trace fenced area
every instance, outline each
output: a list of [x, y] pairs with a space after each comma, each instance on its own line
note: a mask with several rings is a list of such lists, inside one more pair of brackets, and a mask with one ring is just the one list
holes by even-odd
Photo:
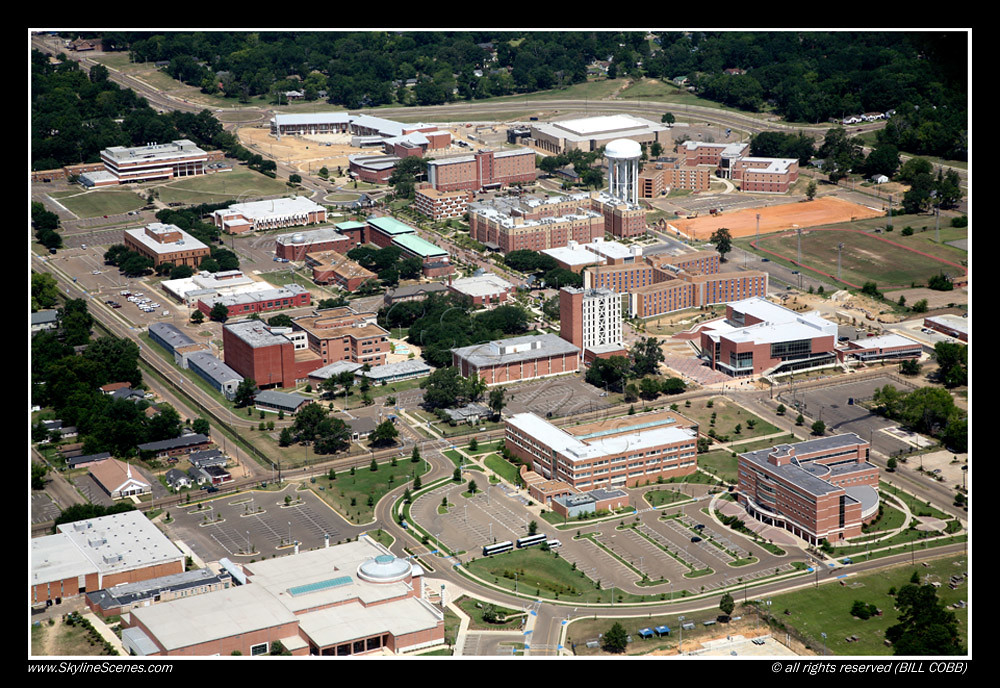
[[727, 228], [733, 238], [753, 236], [757, 233], [766, 234], [802, 227], [812, 227], [878, 217], [884, 214], [882, 210], [860, 205], [842, 199], [827, 196], [810, 201], [747, 209], [681, 220], [671, 221], [670, 225], [694, 240], [707, 240], [719, 227]]

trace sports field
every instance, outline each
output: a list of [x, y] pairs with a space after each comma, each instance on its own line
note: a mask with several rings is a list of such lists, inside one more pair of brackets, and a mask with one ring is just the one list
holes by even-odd
[[[929, 278], [942, 272], [954, 276], [965, 275], [965, 269], [958, 263], [930, 253], [911, 249], [896, 241], [857, 230], [845, 228], [804, 229], [801, 233], [801, 244], [799, 234], [795, 231], [769, 235], [751, 243], [754, 247], [770, 255], [778, 257], [820, 274], [840, 280], [850, 286], [860, 288], [866, 281], [875, 281], [880, 290], [909, 287], [913, 283], [924, 284]], [[797, 261], [801, 246], [801, 264]], [[838, 253], [840, 262], [840, 269], [838, 274]]]
[[877, 217], [884, 214], [882, 210], [860, 205], [831, 196], [808, 201], [735, 211], [713, 216], [708, 215], [690, 219], [671, 221], [670, 225], [685, 235], [698, 240], [706, 240], [719, 228], [728, 228], [733, 238], [752, 236], [758, 231], [758, 215], [760, 235], [800, 227], [811, 227]]

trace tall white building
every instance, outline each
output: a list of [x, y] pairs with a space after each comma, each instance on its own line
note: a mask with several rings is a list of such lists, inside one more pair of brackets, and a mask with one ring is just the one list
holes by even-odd
[[621, 349], [623, 340], [622, 323], [621, 295], [607, 288], [583, 288], [565, 287], [560, 290], [560, 336], [584, 351], [598, 352]]

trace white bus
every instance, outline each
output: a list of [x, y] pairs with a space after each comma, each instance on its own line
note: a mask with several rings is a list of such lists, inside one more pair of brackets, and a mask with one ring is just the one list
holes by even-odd
[[490, 556], [494, 554], [502, 553], [512, 551], [514, 544], [510, 540], [489, 545], [485, 545], [483, 548], [483, 556]]
[[543, 534], [537, 534], [518, 538], [516, 542], [518, 548], [523, 548], [543, 543], [547, 540], [547, 536]]

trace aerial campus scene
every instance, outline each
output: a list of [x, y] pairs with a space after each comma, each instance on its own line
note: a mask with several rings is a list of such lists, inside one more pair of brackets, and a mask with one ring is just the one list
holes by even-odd
[[807, 30], [89, 31], [28, 30], [29, 93], [28, 670], [73, 658], [79, 671], [121, 664], [168, 672], [196, 658], [460, 658], [499, 661], [596, 659], [766, 661], [767, 673], [858, 670], [964, 672], [971, 663], [970, 214], [971, 30]]

